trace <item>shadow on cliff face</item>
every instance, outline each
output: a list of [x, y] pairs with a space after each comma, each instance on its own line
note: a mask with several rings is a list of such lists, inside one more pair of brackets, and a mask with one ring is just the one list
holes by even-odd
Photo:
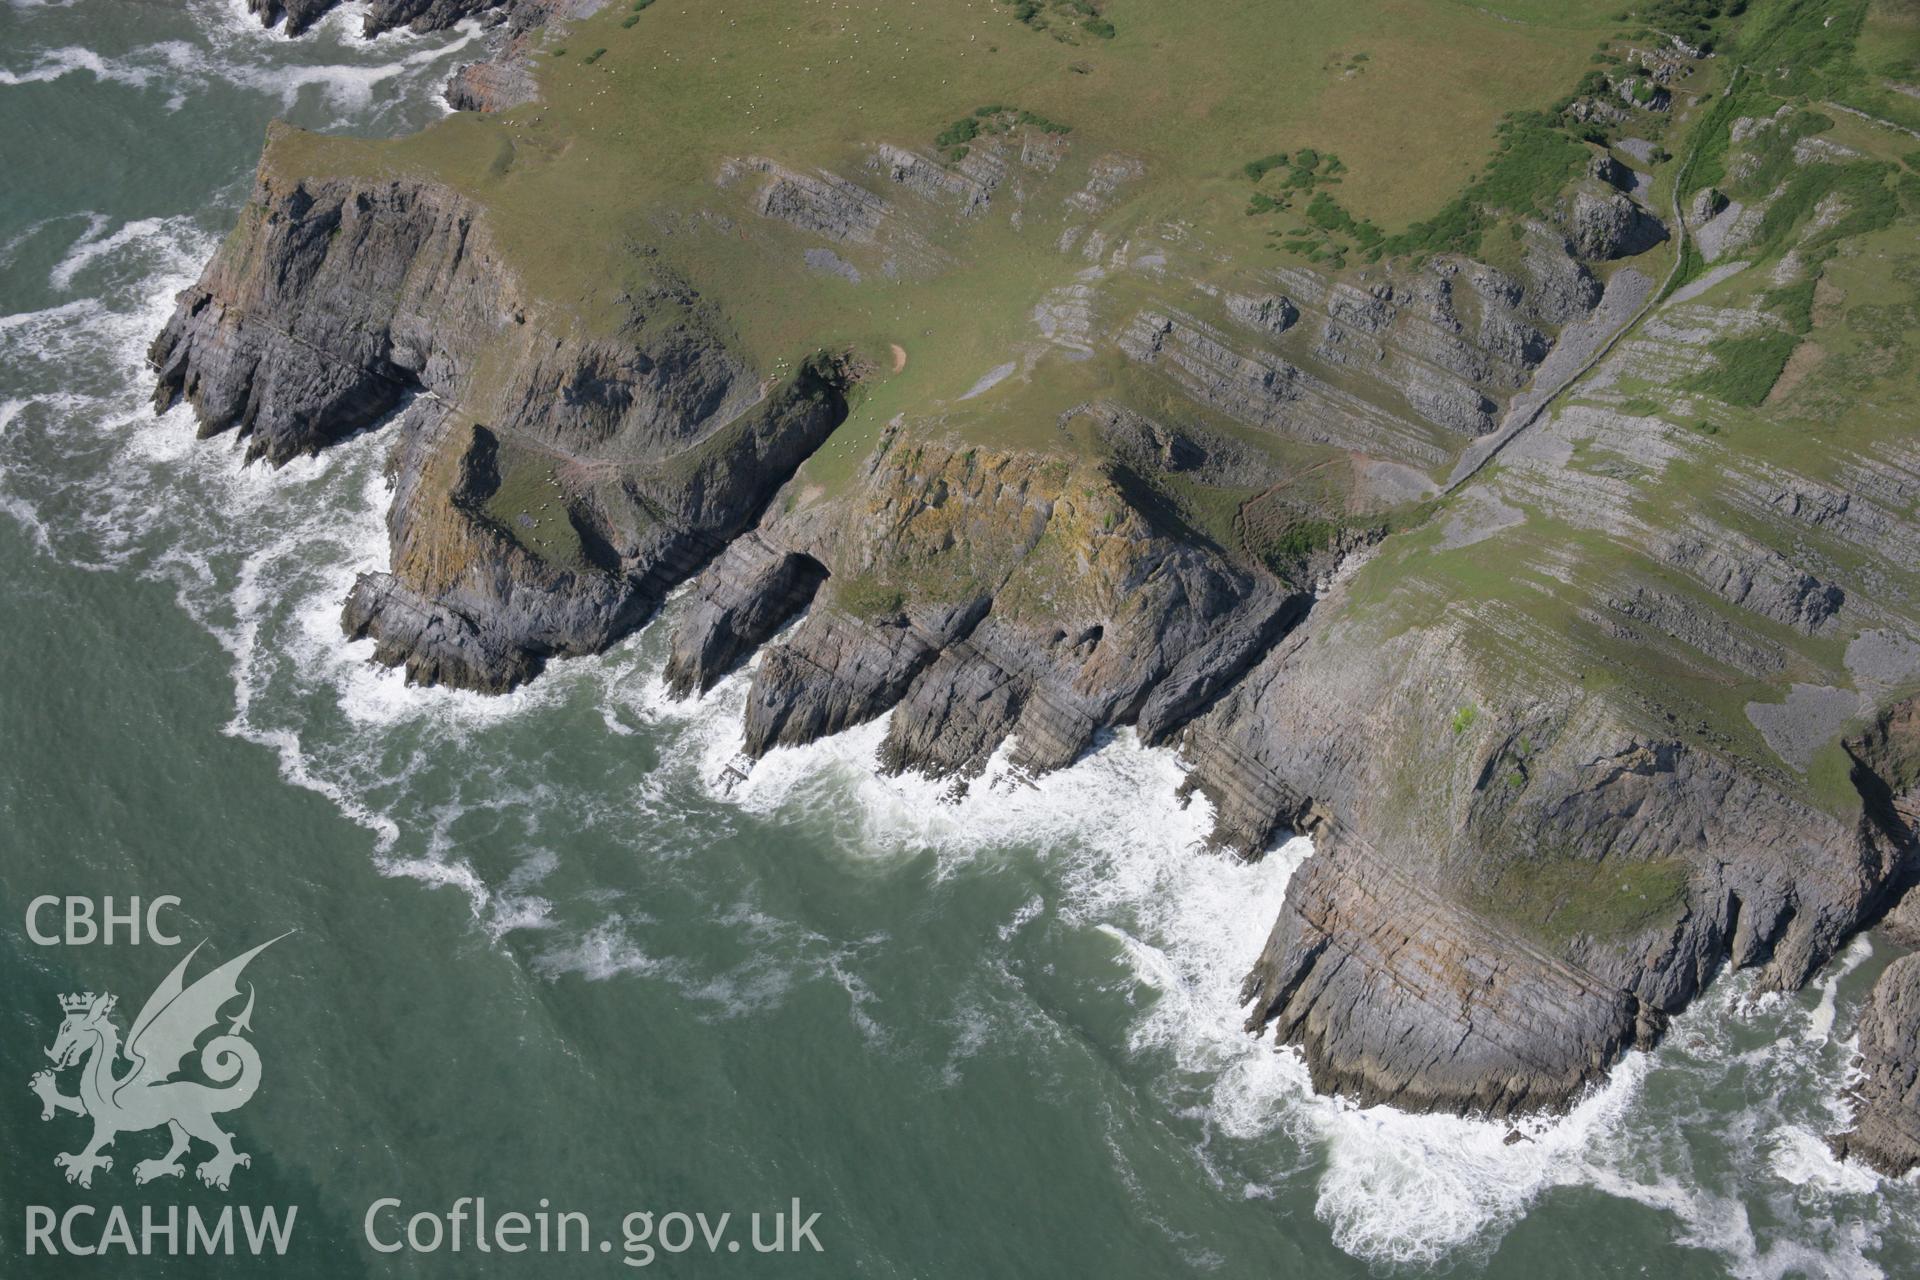
[[[549, 657], [597, 653], [644, 624], [675, 585], [696, 573], [762, 514], [770, 497], [847, 416], [848, 362], [824, 355], [807, 360], [795, 376], [750, 412], [710, 431], [690, 447], [650, 461], [563, 456], [477, 425], [462, 431], [445, 425], [397, 451], [402, 474], [389, 523], [395, 553], [390, 573], [363, 575], [348, 599], [342, 622], [349, 635], [376, 639], [375, 660], [405, 667], [410, 680], [498, 692], [533, 678]], [[809, 595], [820, 579], [795, 565], [793, 589]], [[451, 452], [458, 477], [449, 484], [437, 478]]]
[[376, 661], [405, 667], [408, 679], [499, 693], [535, 676], [548, 658], [598, 652], [644, 623], [665, 596], [759, 518], [772, 495], [846, 417], [853, 365], [846, 357], [817, 353], [770, 392], [730, 348], [693, 291], [671, 278], [622, 296], [627, 318], [612, 337], [545, 340], [467, 199], [425, 182], [279, 181], [266, 165], [240, 222], [152, 346], [156, 408], [186, 399], [206, 436], [234, 429], [248, 437], [247, 457], [278, 465], [375, 426], [412, 395], [432, 399], [443, 412], [416, 415], [392, 451], [391, 569], [356, 582], [342, 615], [349, 636], [374, 638]]

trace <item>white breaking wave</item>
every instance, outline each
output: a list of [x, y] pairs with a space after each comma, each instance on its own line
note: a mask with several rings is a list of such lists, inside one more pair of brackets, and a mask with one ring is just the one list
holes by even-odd
[[235, 0], [188, 0], [186, 11], [191, 23], [181, 38], [154, 41], [123, 50], [105, 51], [77, 43], [42, 48], [23, 64], [0, 66], [0, 88], [43, 84], [77, 74], [136, 90], [158, 88], [166, 92], [165, 110], [175, 111], [213, 86], [232, 86], [275, 99], [287, 114], [311, 97], [344, 124], [362, 123], [352, 117], [382, 118], [384, 108], [404, 94], [422, 99], [438, 114], [450, 110], [436, 91], [464, 54], [470, 58], [486, 33], [478, 20], [464, 19], [449, 32], [416, 34], [402, 28], [369, 41], [359, 35], [366, 5], [341, 5], [298, 40], [287, 39], [282, 28], [266, 29]]
[[[1836, 988], [1871, 952], [1864, 937], [1815, 985], [1819, 1003], [1745, 1000], [1746, 978], [1726, 978], [1672, 1029], [1667, 1048], [1628, 1055], [1606, 1082], [1561, 1117], [1535, 1117], [1513, 1125], [1347, 1104], [1314, 1093], [1302, 1058], [1246, 1034], [1237, 993], [1278, 914], [1288, 878], [1312, 849], [1306, 838], [1290, 841], [1254, 865], [1200, 851], [1212, 816], [1201, 799], [1183, 808], [1176, 797], [1183, 774], [1171, 753], [1141, 748], [1126, 732], [1067, 771], [1025, 783], [998, 757], [962, 800], [950, 803], [946, 784], [874, 773], [884, 719], [808, 747], [778, 750], [751, 767], [737, 757], [748, 675], [743, 672], [696, 704], [670, 704], [657, 676], [640, 683], [630, 708], [658, 721], [678, 720], [695, 742], [702, 776], [713, 793], [769, 817], [794, 808], [845, 813], [846, 847], [856, 856], [893, 858], [931, 847], [945, 876], [971, 866], [984, 850], [1022, 846], [1053, 851], [1064, 896], [1058, 915], [1112, 938], [1119, 962], [1155, 994], [1129, 1034], [1134, 1053], [1167, 1055], [1176, 1074], [1209, 1079], [1200, 1113], [1209, 1132], [1256, 1151], [1276, 1136], [1325, 1152], [1315, 1211], [1344, 1251], [1373, 1262], [1426, 1268], [1490, 1250], [1545, 1192], [1562, 1187], [1589, 1187], [1673, 1216], [1678, 1240], [1721, 1253], [1737, 1276], [1768, 1280], [1798, 1273], [1873, 1278], [1880, 1230], [1811, 1218], [1814, 1242], [1774, 1237], [1754, 1226], [1735, 1189], [1701, 1179], [1667, 1115], [1650, 1112], [1643, 1101], [1649, 1079], [1690, 1092], [1702, 1133], [1724, 1124], [1704, 1098], [1723, 1077], [1732, 1054], [1710, 1051], [1698, 1065], [1674, 1046], [1761, 1035], [1767, 1071], [1798, 1085], [1744, 1118], [1778, 1154], [1770, 1162], [1743, 1143], [1727, 1178], [1764, 1167], [1775, 1181], [1770, 1200], [1825, 1193], [1870, 1197], [1882, 1181], [1861, 1165], [1837, 1163], [1783, 1099], [1808, 1093], [1827, 1100], [1811, 1123], [1823, 1134], [1837, 1128], [1833, 1027]], [[1200, 1156], [1223, 1190], [1256, 1198], [1272, 1188], [1213, 1164], [1214, 1147]], [[1002, 927], [1003, 938], [1026, 926], [1046, 906], [1030, 900]], [[975, 1052], [985, 1032], [971, 1019], [963, 1024], [966, 1052]]]
[[185, 217], [142, 219], [125, 223], [111, 233], [102, 234], [111, 221], [106, 215], [90, 212], [88, 229], [74, 243], [49, 275], [49, 282], [57, 291], [70, 291], [74, 286], [76, 276], [99, 258], [125, 248], [190, 242], [193, 238], [193, 221]]
[[193, 93], [218, 80], [276, 97], [287, 110], [293, 108], [307, 91], [317, 90], [332, 108], [349, 113], [368, 109], [385, 85], [426, 68], [450, 64], [458, 52], [483, 36], [476, 24], [462, 23], [463, 29], [449, 42], [422, 48], [385, 62], [269, 66], [231, 56], [224, 48], [207, 49], [184, 41], [167, 41], [144, 46], [111, 58], [83, 46], [70, 46], [44, 52], [34, 64], [18, 71], [0, 68], [0, 87], [49, 82], [73, 74], [89, 74], [98, 80], [143, 89], [160, 82], [169, 90], [168, 110], [179, 110]]

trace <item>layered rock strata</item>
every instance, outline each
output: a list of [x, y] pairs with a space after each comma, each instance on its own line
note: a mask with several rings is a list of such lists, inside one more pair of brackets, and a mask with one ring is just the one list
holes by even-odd
[[343, 615], [349, 635], [374, 637], [376, 657], [418, 680], [500, 691], [530, 678], [548, 656], [596, 652], [644, 621], [672, 586], [693, 573], [755, 519], [772, 493], [845, 417], [848, 369], [830, 356], [807, 360], [783, 384], [762, 383], [715, 333], [692, 293], [670, 281], [628, 300], [621, 330], [606, 338], [549, 339], [467, 201], [442, 187], [401, 182], [281, 181], [264, 170], [241, 222], [151, 348], [158, 409], [185, 399], [207, 435], [238, 431], [248, 456], [279, 465], [374, 425], [405, 402], [415, 405], [393, 454], [392, 571], [362, 577]]

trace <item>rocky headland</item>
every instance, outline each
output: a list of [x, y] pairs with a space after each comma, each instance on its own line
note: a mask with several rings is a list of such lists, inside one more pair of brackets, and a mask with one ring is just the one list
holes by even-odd
[[[632, 633], [684, 582], [665, 679], [684, 698], [746, 668], [749, 758], [890, 716], [876, 767], [970, 782], [996, 757], [1029, 774], [1068, 767], [1116, 729], [1178, 749], [1215, 810], [1217, 845], [1252, 858], [1293, 830], [1316, 838], [1245, 989], [1249, 1026], [1302, 1049], [1317, 1086], [1367, 1102], [1499, 1116], [1563, 1107], [1730, 968], [1796, 990], [1856, 933], [1895, 913], [1917, 874], [1915, 692], [1920, 669], [1920, 463], [1912, 397], [1883, 387], [1865, 424], [1832, 405], [1897, 362], [1787, 379], [1787, 352], [1852, 323], [1847, 296], [1898, 251], [1872, 238], [1920, 216], [1864, 171], [1799, 205], [1787, 193], [1830, 158], [1802, 147], [1797, 115], [1732, 116], [1741, 99], [1685, 91], [1700, 59], [1668, 49], [1635, 52], [1658, 93], [1595, 88], [1563, 111], [1617, 137], [1573, 137], [1561, 181], [1524, 208], [1480, 208], [1486, 230], [1408, 252], [1256, 255], [1231, 249], [1256, 213], [1170, 212], [1151, 157], [1032, 112], [984, 106], [962, 144], [883, 135], [806, 163], [738, 137], [684, 162], [702, 175], [580, 252], [615, 255], [607, 271], [540, 266], [514, 184], [574, 181], [546, 100], [528, 106], [544, 5], [510, 4], [500, 59], [457, 76], [448, 150], [365, 154], [279, 130], [236, 228], [153, 345], [157, 407], [190, 403], [205, 435], [239, 432], [248, 458], [278, 465], [394, 418], [391, 567], [354, 585], [342, 624], [412, 680], [499, 692]], [[1865, 1071], [1855, 1129], [1837, 1144], [1895, 1172], [1915, 1162], [1917, 970], [1905, 959], [1886, 971], [1860, 1034]], [[1732, 207], [1715, 187], [1685, 207], [1637, 134], [1662, 130], [1676, 154], [1712, 138], [1722, 183], [1752, 207], [1791, 209], [1752, 233], [1749, 273], [1692, 298], [1689, 227]], [[914, 384], [939, 344], [863, 299], [966, 288], [989, 300], [936, 332], [963, 352], [991, 324], [993, 356]], [[493, 4], [374, 5], [368, 29], [433, 28]], [[1737, 378], [1768, 343], [1784, 352], [1757, 394]], [[325, 7], [283, 3], [262, 15], [304, 25]], [[1802, 448], [1773, 435], [1796, 413]]]

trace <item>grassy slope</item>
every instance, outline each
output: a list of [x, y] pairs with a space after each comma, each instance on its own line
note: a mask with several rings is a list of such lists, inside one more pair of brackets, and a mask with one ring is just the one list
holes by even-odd
[[[1920, 433], [1920, 237], [1920, 203], [1897, 158], [1912, 149], [1909, 137], [1841, 115], [1809, 130], [1863, 153], [1851, 166], [1793, 164], [1777, 141], [1762, 139], [1715, 154], [1716, 181], [1752, 204], [1785, 183], [1810, 183], [1817, 199], [1776, 202], [1783, 211], [1738, 258], [1751, 264], [1693, 302], [1697, 305], [1760, 312], [1759, 337], [1712, 342], [1703, 371], [1666, 375], [1625, 355], [1611, 362], [1625, 373], [1577, 390], [1571, 400], [1644, 416], [1646, 431], [1679, 436], [1682, 454], [1661, 471], [1606, 452], [1576, 449], [1566, 468], [1610, 479], [1632, 476], [1634, 515], [1656, 533], [1697, 514], [1752, 538], [1846, 586], [1857, 607], [1914, 628], [1911, 565], [1888, 565], [1823, 532], [1778, 516], [1757, 517], [1736, 504], [1735, 480], [1769, 469], [1849, 489], [1846, 465]], [[1842, 750], [1830, 739], [1803, 773], [1776, 757], [1745, 713], [1748, 702], [1779, 703], [1789, 683], [1854, 687], [1843, 654], [1857, 630], [1811, 637], [1729, 604], [1649, 557], [1635, 533], [1566, 524], [1532, 508], [1494, 469], [1484, 486], [1529, 510], [1527, 521], [1466, 548], [1440, 550], [1447, 510], [1429, 526], [1391, 541], [1355, 582], [1350, 619], [1381, 635], [1438, 625], [1454, 626], [1486, 685], [1517, 689], [1567, 681], [1614, 699], [1653, 734], [1676, 735], [1744, 759], [1813, 802], [1843, 815], [1858, 810]], [[1789, 661], [1774, 677], [1755, 678], [1676, 646], [1637, 646], [1602, 633], [1588, 612], [1623, 580], [1681, 596], [1727, 628], [1779, 646]], [[1773, 25], [1761, 50], [1768, 66], [1799, 48], [1805, 29], [1825, 15], [1785, 0], [1761, 0], [1748, 21]], [[1819, 200], [1840, 191], [1855, 211], [1872, 203], [1863, 193], [1877, 187], [1891, 194], [1904, 182], [1907, 193], [1877, 219], [1823, 220]], [[1677, 124], [1668, 143], [1677, 153], [1731, 122], [1711, 98]], [[1822, 99], [1776, 93], [1763, 86], [1742, 91], [1737, 115], [1770, 115], [1785, 103], [1804, 111]], [[1841, 85], [1870, 94], [1876, 77], [1843, 58], [1814, 92]], [[1785, 394], [1772, 393], [1780, 359], [1800, 346], [1805, 371]], [[1802, 262], [1799, 301], [1773, 277], [1790, 251]], [[1904, 586], [1899, 593], [1876, 597], [1869, 585], [1892, 572]], [[1493, 733], [1516, 707], [1496, 707], [1480, 721]], [[1754, 352], [1763, 345], [1775, 356], [1754, 367]], [[1876, 165], [1872, 183], [1861, 182], [1859, 167]]]
[[[1205, 240], [1226, 273], [1270, 251], [1245, 213], [1245, 159], [1266, 149], [1311, 146], [1343, 157], [1342, 203], [1390, 229], [1431, 213], [1483, 163], [1503, 113], [1548, 102], [1585, 69], [1589, 32], [1605, 34], [1607, 4], [1519, 5], [1504, 14], [1445, 0], [1393, 0], [1369, 5], [1303, 0], [1280, 13], [1263, 0], [1114, 1], [1103, 9], [1117, 36], [1064, 42], [1022, 25], [996, 0], [907, 5], [871, 0], [718, 6], [659, 1], [637, 14], [616, 4], [552, 41], [539, 61], [543, 101], [493, 118], [459, 114], [415, 137], [385, 144], [290, 133], [276, 143], [269, 162], [283, 173], [432, 174], [485, 201], [495, 236], [545, 307], [544, 323], [608, 327], [616, 298], [666, 270], [695, 283], [761, 368], [826, 344], [854, 346], [884, 372], [891, 342], [911, 353], [901, 377], [870, 379], [854, 419], [807, 469], [809, 479], [837, 488], [895, 413], [955, 399], [1031, 332], [1034, 300], [1086, 265], [1055, 248], [1065, 221], [1056, 204], [1100, 155], [1117, 152], [1140, 158], [1147, 173], [1102, 220], [1117, 238], [1129, 229], [1177, 221]], [[774, 223], [744, 218], [727, 233], [683, 218], [715, 203], [714, 176], [726, 156], [764, 155], [793, 167], [855, 172], [876, 140], [926, 148], [951, 121], [986, 103], [1007, 103], [1071, 125], [1070, 148], [1046, 212], [1014, 227], [1003, 202], [964, 228], [929, 229], [950, 265], [928, 278], [852, 283], [799, 265], [806, 239]], [[1052, 362], [1043, 375], [954, 411], [951, 425], [993, 443], [1054, 444], [1053, 416], [1125, 379], [1119, 360]]]

